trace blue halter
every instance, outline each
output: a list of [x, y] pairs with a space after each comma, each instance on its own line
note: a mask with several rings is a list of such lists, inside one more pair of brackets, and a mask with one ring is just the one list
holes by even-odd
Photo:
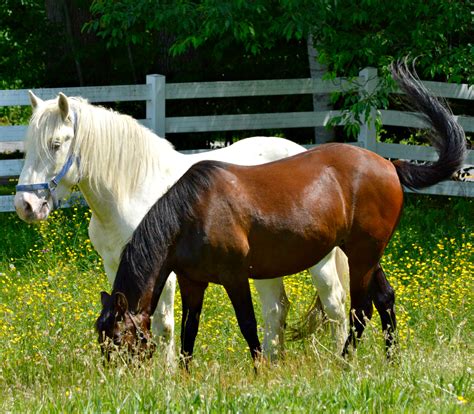
[[[35, 184], [22, 184], [16, 185], [16, 192], [35, 192], [44, 190], [49, 192], [53, 202], [53, 209], [59, 208], [61, 201], [57, 199], [56, 189], [60, 182], [69, 171], [74, 162], [78, 162], [77, 163], [79, 167], [79, 159], [74, 154], [70, 154], [65, 163], [57, 175], [48, 182], [39, 183]], [[76, 125], [74, 112], [70, 114], [74, 125], [74, 137], [76, 133]]]
[[63, 166], [59, 172], [51, 181], [42, 183], [32, 184], [20, 184], [16, 186], [16, 192], [34, 192], [44, 190], [48, 191], [51, 196], [53, 203], [53, 208], [55, 209], [59, 208], [60, 204], [60, 200], [57, 199], [56, 189], [60, 182], [68, 172], [75, 161], [79, 164], [79, 160], [72, 153], [68, 158]]

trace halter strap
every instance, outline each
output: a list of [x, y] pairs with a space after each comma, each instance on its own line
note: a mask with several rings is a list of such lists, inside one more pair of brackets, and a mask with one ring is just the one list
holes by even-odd
[[68, 158], [63, 166], [59, 172], [53, 179], [48, 182], [39, 183], [33, 184], [22, 184], [16, 185], [16, 192], [35, 192], [45, 190], [49, 192], [53, 201], [53, 208], [55, 209], [59, 208], [60, 204], [60, 200], [58, 200], [56, 192], [56, 188], [75, 162], [79, 165], [79, 159], [75, 157], [72, 153]]
[[[74, 154], [70, 154], [65, 163], [57, 175], [52, 178], [49, 182], [38, 183], [34, 184], [22, 184], [16, 185], [16, 192], [35, 192], [45, 190], [49, 192], [53, 202], [53, 209], [56, 209], [60, 207], [60, 200], [57, 199], [56, 189], [59, 184], [64, 177], [69, 171], [74, 162], [77, 162], [78, 168], [80, 163], [79, 159]], [[71, 120], [73, 124], [74, 136], [76, 135], [77, 127], [76, 116], [74, 112], [70, 112]]]
[[128, 314], [133, 325], [134, 325], [137, 335], [137, 339], [138, 339], [142, 342], [143, 342], [147, 343], [149, 340], [141, 328], [136, 321], [133, 314], [129, 311], [127, 311]]

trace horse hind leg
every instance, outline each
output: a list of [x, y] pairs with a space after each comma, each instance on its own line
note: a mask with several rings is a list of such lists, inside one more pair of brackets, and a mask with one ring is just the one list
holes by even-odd
[[337, 246], [333, 250], [314, 266], [310, 270], [314, 285], [315, 285], [324, 309], [330, 321], [332, 334], [336, 350], [338, 354], [342, 351], [347, 330], [347, 321], [345, 307], [345, 301], [347, 292], [344, 288], [348, 277], [349, 270], [346, 256]]
[[387, 357], [390, 358], [392, 354], [396, 342], [394, 333], [396, 329], [395, 298], [395, 294], [379, 262], [375, 269], [371, 285], [371, 294], [375, 306], [380, 316], [382, 324], [382, 329], [384, 333]]
[[174, 336], [174, 302], [176, 286], [176, 275], [172, 272], [168, 278], [152, 318], [152, 332], [158, 340], [158, 342], [163, 349], [163, 351], [168, 369], [173, 370], [176, 368], [176, 354]]
[[353, 244], [351, 249], [346, 247], [346, 253], [348, 257], [350, 270], [350, 295], [351, 299], [350, 328], [349, 335], [345, 343], [343, 351], [343, 357], [348, 355], [350, 347], [356, 348], [357, 342], [361, 337], [368, 320], [372, 319], [373, 309], [372, 282], [375, 270], [378, 265], [383, 249], [374, 240], [359, 241]]
[[365, 328], [367, 321], [372, 318], [373, 310], [373, 304], [370, 295], [365, 293], [355, 300], [351, 298], [350, 328], [349, 335], [344, 345], [342, 355], [346, 357], [349, 353], [349, 350], [351, 346], [355, 349], [357, 346], [357, 342], [361, 337]]
[[277, 279], [253, 280], [262, 304], [262, 311], [264, 322], [264, 330], [263, 355], [271, 361], [278, 359], [284, 353], [284, 334], [287, 314], [289, 309], [289, 302], [284, 287], [282, 278], [275, 278]]
[[[395, 297], [394, 292], [387, 279], [378, 261], [375, 266], [366, 274], [362, 280], [369, 280], [369, 283], [353, 283], [351, 286], [351, 329], [342, 354], [345, 356], [349, 353], [349, 346], [356, 348], [357, 342], [361, 337], [366, 325], [366, 321], [371, 319], [373, 312], [373, 306], [374, 304], [380, 316], [382, 323], [382, 329], [385, 334], [385, 341], [387, 357], [391, 356], [393, 347], [395, 343], [394, 334], [396, 327], [396, 319], [394, 305]], [[355, 280], [357, 275], [353, 275]]]

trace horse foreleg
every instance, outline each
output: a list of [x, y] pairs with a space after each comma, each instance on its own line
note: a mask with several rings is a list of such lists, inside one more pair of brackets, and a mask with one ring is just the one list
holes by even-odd
[[232, 278], [232, 281], [224, 284], [224, 287], [231, 301], [234, 308], [240, 329], [249, 347], [251, 355], [255, 363], [261, 352], [261, 348], [257, 333], [257, 325], [251, 295], [249, 281], [245, 276], [245, 279], [241, 278]]
[[394, 334], [396, 328], [395, 299], [395, 294], [393, 289], [388, 281], [380, 263], [379, 263], [375, 269], [371, 285], [371, 295], [373, 298], [374, 304], [380, 316], [382, 324], [382, 329], [384, 333], [387, 357], [390, 358], [392, 354], [393, 348], [396, 342]]
[[182, 300], [182, 311], [183, 309], [181, 328], [181, 358], [187, 371], [189, 368], [189, 363], [192, 357], [195, 341], [197, 335], [204, 297], [204, 293], [209, 283], [191, 281], [193, 280], [185, 279], [178, 275], [178, 279]]
[[158, 341], [157, 342], [163, 347], [163, 351], [167, 365], [170, 369], [174, 369], [176, 365], [176, 357], [174, 337], [174, 301], [176, 286], [176, 275], [172, 272], [168, 278], [160, 297], [155, 311], [153, 315], [152, 324], [152, 331]]
[[285, 292], [282, 278], [275, 279], [253, 280], [262, 304], [262, 311], [264, 322], [264, 330], [263, 355], [272, 361], [277, 359], [284, 352], [284, 335], [286, 318], [289, 308], [289, 301]]

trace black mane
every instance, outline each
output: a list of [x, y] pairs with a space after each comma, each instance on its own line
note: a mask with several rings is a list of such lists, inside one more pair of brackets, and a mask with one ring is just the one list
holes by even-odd
[[[123, 292], [129, 297], [129, 304], [136, 303], [145, 291], [150, 277], [158, 271], [167, 255], [168, 249], [174, 242], [184, 221], [195, 218], [194, 207], [203, 192], [211, 186], [214, 173], [220, 168], [225, 167], [225, 163], [217, 161], [202, 161], [192, 166], [150, 209], [134, 232], [131, 239], [124, 248], [120, 264], [114, 284], [114, 291]], [[132, 298], [136, 299], [130, 303]]]

